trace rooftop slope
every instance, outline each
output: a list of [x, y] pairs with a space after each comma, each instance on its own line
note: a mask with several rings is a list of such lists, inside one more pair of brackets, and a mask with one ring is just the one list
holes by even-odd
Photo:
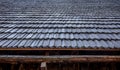
[[0, 0], [0, 47], [3, 48], [119, 48], [120, 50], [120, 5], [118, 0]]

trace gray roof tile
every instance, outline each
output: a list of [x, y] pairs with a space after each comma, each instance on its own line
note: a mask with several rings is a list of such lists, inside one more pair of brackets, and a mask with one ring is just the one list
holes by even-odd
[[50, 48], [55, 47], [55, 40], [50, 40], [49, 47], [52, 47]]
[[43, 40], [40, 40], [37, 46], [39, 48], [43, 46]]
[[98, 48], [102, 47], [102, 44], [99, 42], [101, 41], [95, 40], [96, 47]]
[[56, 40], [55, 42], [55, 46], [56, 48], [61, 47], [61, 45], [62, 41], [60, 40]]
[[47, 47], [50, 46], [50, 40], [43, 40], [43, 44], [42, 45], [43, 47]]
[[14, 40], [14, 45], [12, 46], [13, 48], [16, 47], [21, 47], [23, 46], [18, 46], [21, 42], [21, 40]]
[[66, 47], [65, 44], [65, 40], [62, 40], [61, 47]]
[[14, 48], [15, 46], [16, 48], [15, 44], [19, 41], [17, 40], [12, 40], [12, 41], [9, 45], [9, 46]]
[[117, 41], [112, 41], [112, 42], [115, 46], [115, 48], [119, 48], [120, 42], [119, 41], [115, 42]]
[[109, 47], [110, 48], [114, 48], [115, 46], [112, 42], [108, 41], [106, 41]]
[[77, 43], [76, 40], [71, 40], [71, 47], [76, 48], [77, 47]]
[[73, 43], [69, 40], [66, 40], [65, 43], [66, 47], [68, 48], [72, 46], [71, 44]]
[[107, 43], [105, 41], [101, 40], [100, 42], [103, 48], [108, 48], [109, 47]]
[[0, 42], [0, 46], [3, 47], [4, 47], [3, 44], [6, 43], [7, 40], [1, 40]]
[[3, 45], [2, 43], [2, 46], [5, 47], [9, 48], [9, 44], [13, 41], [11, 40], [6, 41]]
[[80, 48], [84, 47], [84, 45], [82, 41], [80, 40], [78, 40], [77, 43], [78, 47]]
[[[76, 0], [76, 2], [72, 1], [59, 0], [62, 1], [58, 4], [59, 3], [55, 1], [51, 1], [47, 0], [42, 4], [41, 0], [40, 0], [41, 4], [37, 3], [35, 4], [28, 0], [25, 1], [27, 1], [24, 5], [22, 4], [18, 1], [14, 1], [14, 2], [16, 6], [13, 6], [12, 11], [10, 7], [6, 8], [7, 9], [5, 10], [10, 9], [10, 11], [5, 11], [0, 9], [0, 46], [2, 48], [10, 47], [15, 48], [49, 48], [98, 48], [120, 48], [120, 15], [119, 8], [118, 8], [120, 5], [118, 5], [119, 1], [116, 0], [108, 1], [101, 0], [101, 3], [97, 0], [88, 1], [84, 2], [80, 2], [83, 0]], [[33, 7], [32, 9], [27, 7], [25, 7], [29, 5]], [[24, 11], [21, 9], [26, 8]], [[49, 4], [47, 3], [45, 2], [49, 2]], [[70, 8], [67, 7], [69, 6]], [[101, 7], [102, 9], [99, 8]], [[19, 12], [14, 12], [17, 11]]]
[[83, 43], [84, 48], [89, 48], [90, 46], [88, 41], [84, 40], [82, 41]]
[[39, 40], [34, 40], [31, 45], [32, 48], [34, 48], [38, 46]]
[[[26, 45], [27, 40], [22, 40], [19, 44], [18, 46], [20, 47], [24, 47], [25, 43]], [[31, 44], [31, 46], [32, 46], [32, 45]]]
[[[31, 47], [31, 45], [33, 41], [31, 40], [27, 40], [24, 46], [25, 47]], [[19, 46], [17, 47], [21, 47], [23, 46]], [[24, 41], [23, 39], [21, 42]]]

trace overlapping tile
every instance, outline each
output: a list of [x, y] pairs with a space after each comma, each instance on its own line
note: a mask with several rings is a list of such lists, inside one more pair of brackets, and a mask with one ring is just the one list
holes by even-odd
[[[84, 0], [75, 0], [78, 2], [74, 2], [74, 0], [50, 0], [52, 1], [47, 0], [43, 3], [42, 0], [38, 0], [36, 1], [40, 1], [41, 4], [37, 3], [38, 2], [33, 3], [30, 1], [26, 0], [26, 4], [24, 5], [23, 5], [18, 1], [9, 0], [8, 2], [12, 2], [14, 3], [10, 5], [12, 6], [13, 4], [13, 8], [9, 7], [5, 10], [0, 10], [0, 47], [3, 48], [120, 48], [120, 14], [119, 9], [120, 5], [118, 3], [120, 2], [117, 0], [110, 0], [112, 1], [104, 0], [90, 0], [92, 1]], [[26, 5], [29, 5], [29, 7], [26, 7]], [[2, 3], [3, 0], [1, 0]], [[32, 9], [30, 8], [33, 7]]]

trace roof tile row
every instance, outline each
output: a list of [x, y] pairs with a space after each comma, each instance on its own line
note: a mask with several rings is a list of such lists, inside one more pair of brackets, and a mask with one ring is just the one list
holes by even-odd
[[39, 33], [37, 34], [38, 33], [33, 34], [33, 33], [28, 34], [24, 33], [1, 33], [0, 35], [0, 39], [80, 39], [83, 40], [81, 39], [85, 40], [84, 39], [88, 40], [86, 39], [90, 40], [88, 39], [95, 40], [93, 39], [104, 40], [102, 39], [106, 40], [104, 39], [109, 40], [120, 40], [120, 34], [76, 34], [70, 33], [72, 34], [64, 33], [59, 34], [55, 33], [49, 34], [50, 33], [44, 34]]
[[108, 29], [94, 28], [41, 28], [37, 29], [33, 28], [14, 28], [10, 27], [12, 28], [0, 28], [0, 33], [74, 33], [72, 34], [77, 33], [88, 33], [86, 34], [93, 33], [103, 33], [108, 34], [106, 33], [114, 34], [112, 33], [119, 34], [120, 33], [120, 29]]
[[46, 48], [50, 48], [48, 47], [55, 48], [119, 48], [119, 45], [120, 41], [115, 41], [111, 40], [113, 41], [106, 40], [108, 41], [100, 40], [101, 41], [96, 40], [92, 41], [94, 40], [61, 40], [57, 39], [59, 40], [53, 40], [55, 39], [49, 40], [50, 39], [46, 40], [0, 40], [0, 47], [9, 48], [16, 48], [14, 47], [19, 48], [28, 48], [26, 47], [33, 48], [44, 48], [42, 47]]

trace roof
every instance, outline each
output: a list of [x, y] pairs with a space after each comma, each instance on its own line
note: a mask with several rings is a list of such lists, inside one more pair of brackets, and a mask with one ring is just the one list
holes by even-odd
[[45, 0], [47, 1], [39, 0], [35, 0], [33, 3], [33, 0], [25, 0], [27, 1], [21, 0], [14, 1], [12, 0], [1, 0], [0, 3], [1, 6], [0, 11], [0, 48], [113, 48], [119, 48], [120, 50], [120, 9], [119, 11], [120, 5], [118, 0], [109, 0], [111, 1], [103, 0], [88, 0], [90, 1], [84, 0]]

